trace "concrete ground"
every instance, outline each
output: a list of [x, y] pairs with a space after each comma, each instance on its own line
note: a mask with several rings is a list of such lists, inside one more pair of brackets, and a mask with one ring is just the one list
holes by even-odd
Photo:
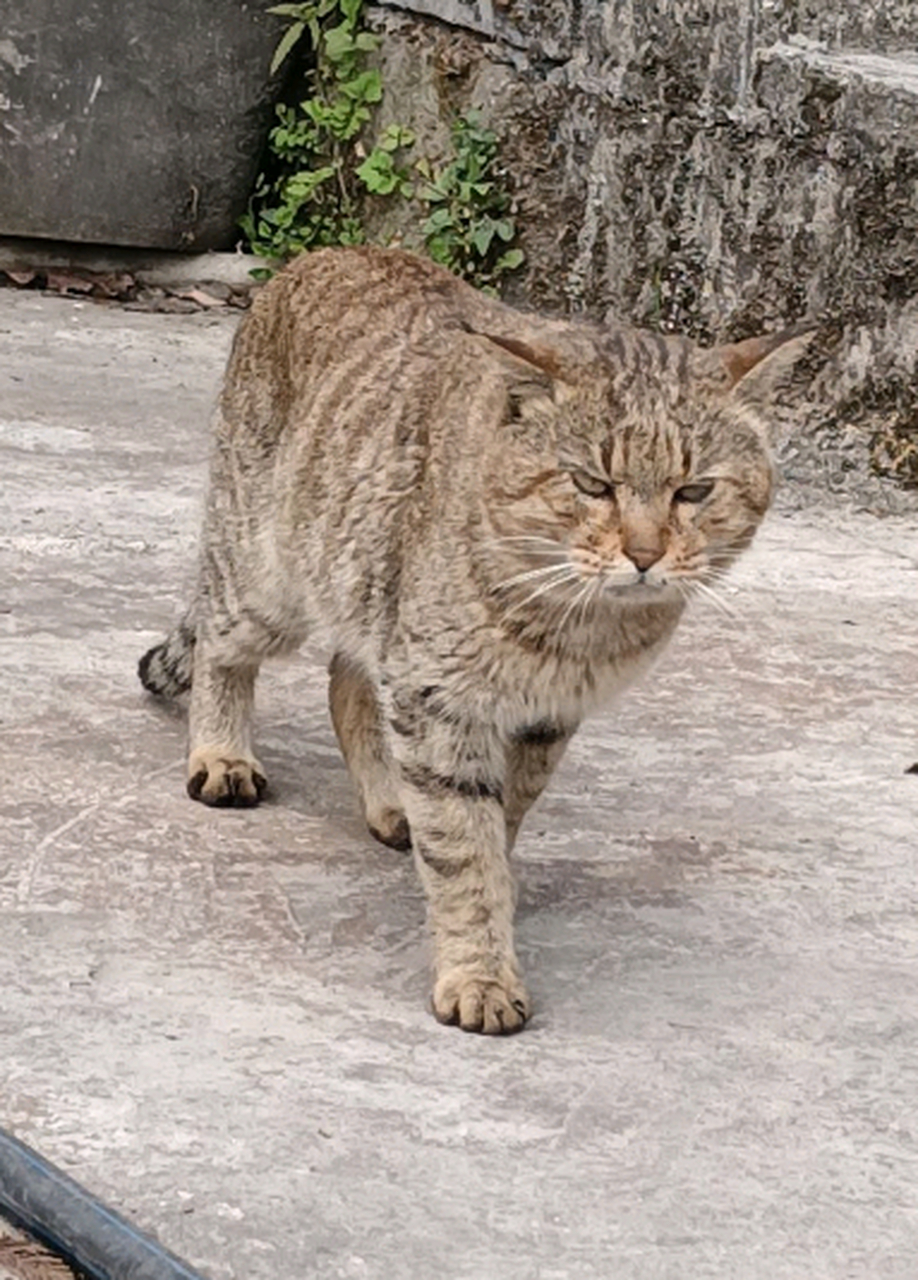
[[178, 612], [189, 577], [204, 474], [206, 419], [234, 318], [144, 315], [23, 293], [0, 293], [0, 1122], [216, 1280], [306, 1280], [315, 1276], [400, 1280], [913, 1279], [918, 1268], [918, 780], [905, 771], [918, 757], [918, 540], [915, 523], [823, 509], [773, 517], [732, 580], [732, 617], [698, 606], [653, 676], [583, 734], [521, 837], [519, 941], [537, 1011], [529, 1030], [512, 1040], [479, 1039], [436, 1024], [426, 1010], [428, 979], [421, 896], [409, 861], [365, 837], [326, 715], [323, 669], [313, 658], [266, 668], [260, 687], [261, 754], [275, 786], [273, 802], [254, 812], [210, 812], [183, 797], [183, 719], [142, 696], [135, 660]]

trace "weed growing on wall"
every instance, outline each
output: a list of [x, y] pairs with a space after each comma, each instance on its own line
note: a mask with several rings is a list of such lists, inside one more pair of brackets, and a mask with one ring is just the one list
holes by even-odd
[[410, 202], [417, 215], [417, 239], [434, 260], [482, 287], [495, 288], [502, 276], [522, 263], [523, 252], [511, 244], [517, 235], [510, 196], [500, 181], [497, 138], [473, 110], [458, 117], [451, 128], [452, 154], [439, 163], [413, 155], [416, 140], [410, 128], [396, 123], [385, 128], [368, 152], [363, 137], [384, 91], [379, 70], [366, 64], [380, 39], [361, 25], [363, 0], [312, 0], [275, 5], [268, 11], [291, 19], [275, 53], [271, 70], [276, 72], [292, 53], [308, 49], [311, 59], [305, 73], [305, 91], [298, 101], [277, 106], [277, 122], [269, 134], [269, 157], [241, 224], [253, 253], [270, 260], [284, 261], [302, 250], [330, 245], [362, 243], [366, 237], [361, 215], [367, 197]]
[[471, 111], [457, 118], [452, 127], [453, 159], [435, 169], [425, 160], [419, 160], [415, 166], [418, 176], [415, 195], [429, 209], [421, 228], [426, 249], [432, 258], [456, 273], [481, 285], [494, 287], [503, 275], [521, 265], [524, 255], [520, 248], [510, 247], [517, 234], [509, 193], [500, 185], [497, 163], [498, 142], [494, 132], [484, 127], [477, 112]]
[[241, 224], [254, 252], [265, 258], [283, 260], [302, 250], [326, 245], [359, 243], [363, 237], [358, 211], [359, 190], [353, 161], [355, 140], [382, 96], [381, 73], [366, 66], [367, 55], [377, 47], [377, 37], [360, 27], [362, 0], [310, 0], [306, 3], [287, 3], [274, 6], [268, 11], [292, 19], [276, 50], [270, 71], [276, 72], [301, 42], [311, 47], [312, 63], [306, 74], [306, 94], [299, 102], [277, 106], [277, 123], [270, 132], [268, 165], [256, 184], [249, 210]]

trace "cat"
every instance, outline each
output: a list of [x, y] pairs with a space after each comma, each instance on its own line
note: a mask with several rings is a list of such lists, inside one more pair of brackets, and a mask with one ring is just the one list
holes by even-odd
[[319, 250], [299, 257], [264, 286], [237, 331], [217, 412], [196, 597], [174, 632], [140, 659], [139, 675], [146, 689], [169, 698], [191, 688], [188, 794], [208, 805], [255, 806], [267, 788], [250, 731], [256, 673], [263, 658], [296, 648], [317, 628], [333, 639], [329, 694], [333, 724], [372, 835], [399, 850], [411, 848], [427, 895], [435, 951], [434, 1012], [439, 1020], [487, 1034], [519, 1031], [531, 1013], [512, 939], [515, 890], [508, 859], [523, 817], [545, 786], [579, 723], [647, 669], [669, 640], [689, 598], [707, 595], [753, 536], [773, 495], [766, 412], [771, 385], [800, 353], [810, 334], [787, 333], [704, 350], [683, 339], [617, 326], [546, 319], [512, 310], [429, 262], [399, 250], [363, 247]]

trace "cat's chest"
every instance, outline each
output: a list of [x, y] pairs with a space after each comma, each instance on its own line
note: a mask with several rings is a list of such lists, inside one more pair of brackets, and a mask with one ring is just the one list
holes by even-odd
[[596, 652], [580, 657], [543, 657], [536, 661], [529, 655], [509, 652], [497, 670], [492, 668], [492, 685], [494, 716], [502, 733], [509, 737], [522, 737], [541, 726], [571, 731], [589, 715], [603, 708], [646, 672], [665, 646], [675, 623], [640, 647], [623, 651]]
[[434, 628], [427, 617], [412, 617], [417, 627], [402, 625], [390, 639], [384, 656], [374, 655], [371, 668], [384, 671], [394, 685], [435, 690], [438, 713], [446, 719], [492, 725], [506, 739], [525, 737], [534, 726], [549, 726], [549, 732], [572, 732], [584, 718], [610, 702], [648, 669], [668, 642], [683, 608], [679, 603], [650, 612], [609, 613], [576, 645], [553, 646], [543, 638], [500, 631], [484, 616], [477, 627], [451, 619]]

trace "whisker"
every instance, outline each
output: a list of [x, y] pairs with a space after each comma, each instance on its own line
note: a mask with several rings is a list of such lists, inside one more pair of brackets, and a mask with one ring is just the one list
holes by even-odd
[[510, 543], [525, 542], [550, 543], [556, 546], [562, 545], [557, 539], [547, 537], [543, 535], [502, 535], [500, 537], [488, 540], [488, 545], [501, 545]]
[[702, 576], [720, 580], [726, 577], [733, 562], [727, 561], [721, 562], [715, 559], [709, 560], [698, 571]]
[[519, 573], [495, 585], [491, 590], [496, 593], [537, 577], [552, 573], [562, 568], [567, 570], [568, 564], [563, 562], [537, 568]]
[[602, 587], [598, 574], [590, 583], [590, 591], [586, 593], [584, 601], [581, 607], [581, 612], [578, 621], [578, 625], [582, 626], [586, 624], [588, 612], [594, 606]]
[[510, 537], [486, 540], [482, 545], [488, 549], [512, 552], [527, 556], [553, 554], [568, 554], [568, 546], [556, 539], [531, 535], [517, 535]]
[[562, 615], [557, 625], [557, 631], [563, 631], [566, 622], [568, 618], [582, 601], [585, 596], [589, 593], [594, 584], [588, 578], [575, 594]]
[[522, 545], [514, 547], [490, 547], [491, 554], [502, 552], [504, 556], [520, 563], [537, 563], [541, 560], [565, 558], [569, 557], [569, 549], [557, 543], [544, 545]]
[[[721, 568], [713, 567], [709, 565], [702, 569], [698, 574], [699, 580], [709, 586], [714, 585], [719, 585], [728, 579], [730, 566], [725, 566]], [[738, 601], [731, 601], [731, 605], [735, 605], [744, 599], [741, 592]], [[736, 586], [729, 588], [731, 595], [735, 594], [737, 590]], [[737, 609], [737, 613], [743, 612], [741, 609]]]
[[504, 611], [501, 616], [501, 621], [505, 620], [520, 609], [525, 607], [545, 593], [553, 589], [564, 585], [575, 578], [575, 572], [572, 565], [556, 566], [556, 568], [564, 570], [561, 576], [541, 584], [532, 592], [521, 601]]
[[736, 610], [729, 605], [717, 591], [700, 578], [695, 578], [688, 584], [689, 588], [694, 590], [722, 612], [727, 617], [735, 621], [738, 616]]

